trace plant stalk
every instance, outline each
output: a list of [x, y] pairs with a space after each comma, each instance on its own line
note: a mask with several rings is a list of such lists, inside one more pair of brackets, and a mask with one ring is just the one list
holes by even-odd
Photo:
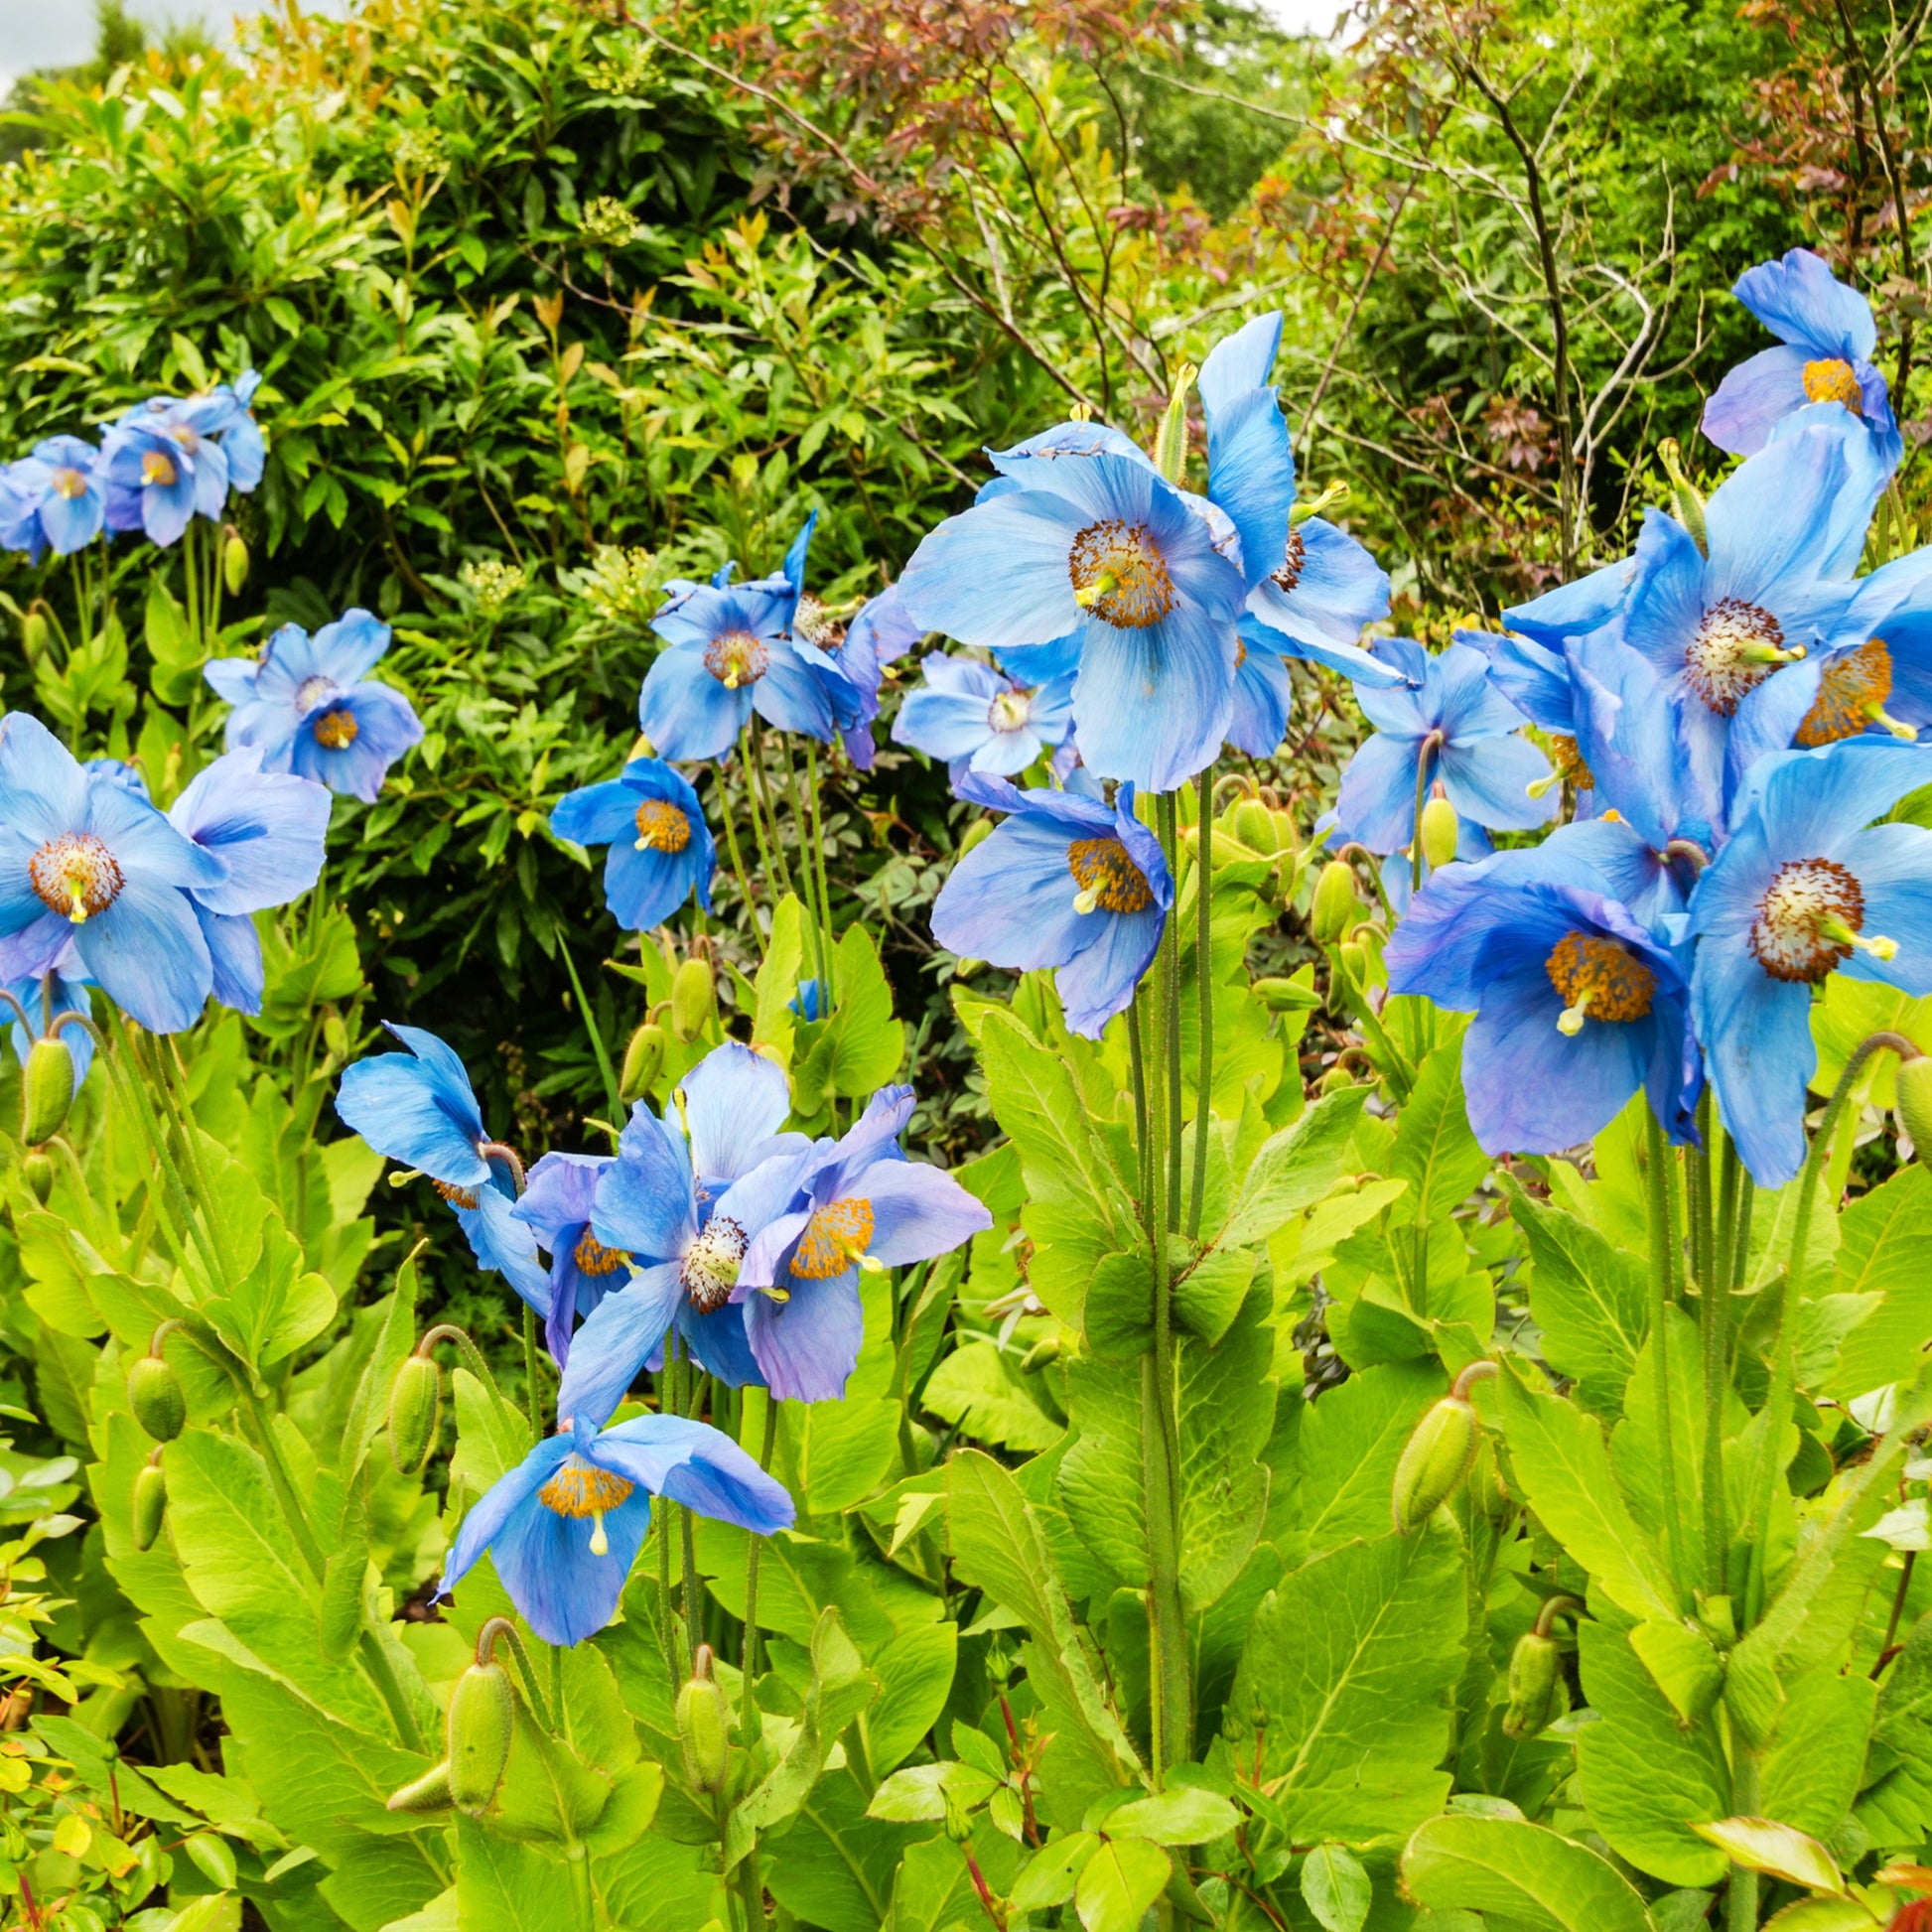
[[1211, 764], [1198, 774], [1196, 978], [1199, 1028], [1193, 1167], [1185, 1229], [1190, 1240], [1198, 1238], [1206, 1176], [1212, 1086], [1213, 1029], [1211, 937], [1212, 915], [1212, 849], [1213, 805]]
[[1667, 1172], [1672, 1155], [1655, 1112], [1647, 1108], [1647, 1185], [1651, 1247], [1650, 1323], [1657, 1408], [1661, 1497], [1674, 1584], [1680, 1595], [1686, 1587], [1688, 1570], [1678, 1496], [1668, 1331], [1669, 1313], [1675, 1304], [1675, 1275]]

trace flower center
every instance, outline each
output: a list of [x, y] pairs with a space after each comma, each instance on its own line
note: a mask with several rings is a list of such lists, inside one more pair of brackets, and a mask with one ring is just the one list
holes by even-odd
[[1896, 955], [1896, 943], [1881, 936], [1863, 937], [1864, 898], [1859, 879], [1844, 866], [1821, 857], [1783, 863], [1762, 897], [1748, 939], [1750, 950], [1769, 977], [1788, 982], [1820, 983], [1858, 948], [1884, 962]]
[[1148, 528], [1109, 518], [1080, 530], [1069, 551], [1068, 568], [1076, 603], [1102, 621], [1119, 627], [1136, 629], [1151, 626], [1166, 618], [1175, 605], [1175, 591], [1166, 563]]
[[69, 466], [62, 466], [55, 469], [52, 476], [52, 486], [56, 493], [69, 500], [77, 498], [84, 494], [88, 485], [88, 480], [82, 472]]
[[997, 732], [1008, 733], [1021, 730], [1029, 723], [1031, 716], [1031, 694], [1029, 690], [1015, 688], [1001, 693], [990, 702], [988, 717], [990, 727]]
[[1586, 1017], [1607, 1022], [1630, 1022], [1649, 1016], [1657, 980], [1651, 967], [1616, 940], [1573, 929], [1564, 935], [1547, 958], [1545, 970], [1553, 987], [1566, 1004], [1557, 1024], [1560, 1032], [1573, 1036], [1582, 1031]]
[[826, 1280], [843, 1274], [864, 1256], [874, 1231], [874, 1215], [870, 1202], [860, 1198], [848, 1198], [832, 1202], [814, 1212], [796, 1246], [790, 1266], [791, 1275], [806, 1280]]
[[738, 1279], [740, 1266], [748, 1245], [748, 1235], [740, 1223], [728, 1217], [713, 1216], [683, 1256], [680, 1280], [693, 1307], [701, 1313], [712, 1313], [726, 1304]]
[[684, 851], [690, 843], [691, 828], [688, 816], [681, 808], [664, 800], [646, 799], [637, 807], [634, 817], [637, 834], [635, 849], [674, 854]]
[[1727, 598], [1713, 606], [1705, 615], [1687, 649], [1686, 667], [1689, 684], [1711, 711], [1726, 717], [1733, 715], [1743, 697], [1765, 679], [1776, 665], [1803, 657], [1804, 648], [1785, 649], [1781, 624], [1768, 611], [1737, 598]]
[[479, 1207], [479, 1195], [477, 1190], [463, 1187], [455, 1184], [432, 1179], [433, 1190], [454, 1208], [470, 1211]]
[[29, 861], [31, 883], [43, 902], [77, 924], [107, 908], [118, 896], [125, 881], [117, 860], [101, 839], [91, 833], [64, 833], [46, 842]]
[[349, 746], [358, 736], [359, 726], [353, 714], [345, 708], [325, 712], [314, 724], [314, 737], [321, 746], [330, 750], [342, 750]]
[[1914, 728], [1888, 720], [1882, 708], [1892, 689], [1893, 669], [1888, 646], [1875, 636], [1854, 650], [1835, 655], [1824, 663], [1817, 697], [1797, 730], [1795, 743], [1802, 748], [1817, 748], [1863, 733], [1870, 723], [1884, 724], [1901, 738], [1916, 738]]
[[151, 485], [168, 486], [175, 483], [179, 474], [176, 465], [165, 453], [151, 450], [143, 455], [142, 462], [142, 476], [144, 484]]
[[1579, 789], [1595, 789], [1595, 779], [1581, 753], [1577, 739], [1572, 735], [1552, 734], [1548, 741], [1548, 754], [1561, 778], [1570, 782]]
[[607, 1247], [586, 1227], [581, 1234], [572, 1252], [572, 1259], [581, 1273], [592, 1278], [599, 1278], [613, 1273], [625, 1265], [627, 1258], [623, 1251]]
[[1271, 575], [1271, 580], [1285, 593], [1293, 592], [1299, 583], [1306, 564], [1306, 545], [1301, 529], [1291, 526], [1287, 533], [1284, 561]]
[[795, 634], [822, 649], [835, 650], [843, 640], [843, 632], [840, 626], [826, 615], [824, 607], [816, 597], [806, 594], [800, 597], [794, 614], [792, 627]]
[[1824, 358], [1808, 361], [1804, 367], [1802, 380], [1807, 399], [1812, 403], [1837, 401], [1856, 415], [1862, 415], [1863, 399], [1862, 386], [1852, 364], [1841, 358]]
[[1076, 910], [1085, 913], [1101, 908], [1116, 913], [1141, 912], [1153, 903], [1153, 895], [1145, 877], [1119, 837], [1099, 837], [1073, 841], [1068, 847], [1067, 864], [1079, 888], [1074, 902]]
[[295, 697], [296, 709], [305, 714], [330, 703], [340, 695], [341, 688], [334, 679], [318, 673], [306, 679], [298, 688]]
[[539, 1501], [552, 1512], [568, 1520], [592, 1519], [593, 1532], [589, 1545], [590, 1553], [599, 1557], [609, 1553], [603, 1517], [620, 1506], [632, 1494], [636, 1486], [631, 1480], [572, 1456], [537, 1491]]
[[193, 456], [199, 449], [201, 440], [199, 434], [189, 426], [177, 423], [165, 426], [164, 433], [186, 453]]
[[762, 678], [768, 666], [770, 652], [764, 641], [754, 633], [743, 629], [731, 629], [718, 633], [707, 646], [704, 655], [707, 669], [730, 690]]

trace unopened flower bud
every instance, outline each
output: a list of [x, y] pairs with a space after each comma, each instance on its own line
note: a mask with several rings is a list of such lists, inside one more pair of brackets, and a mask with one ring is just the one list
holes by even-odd
[[73, 1057], [66, 1042], [57, 1035], [34, 1040], [22, 1076], [23, 1110], [21, 1140], [28, 1147], [40, 1146], [59, 1132], [69, 1116], [75, 1089]]
[[1932, 1055], [1921, 1054], [1901, 1062], [1895, 1075], [1895, 1107], [1899, 1123], [1912, 1142], [1918, 1158], [1922, 1163], [1932, 1149]]
[[680, 1689], [675, 1708], [675, 1725], [687, 1778], [696, 1789], [715, 1794], [723, 1790], [727, 1773], [727, 1710], [722, 1690], [711, 1675], [711, 1648], [700, 1644], [694, 1660], [693, 1675]]
[[229, 527], [223, 544], [221, 561], [224, 582], [229, 595], [238, 595], [244, 587], [247, 579], [250, 559], [247, 546], [237, 531]]
[[1272, 854], [1277, 848], [1276, 830], [1274, 816], [1260, 799], [1243, 797], [1235, 804], [1231, 817], [1231, 828], [1235, 836], [1252, 851], [1263, 854]]
[[1349, 1087], [1357, 1083], [1347, 1067], [1338, 1064], [1328, 1068], [1321, 1076], [1318, 1085], [1318, 1091], [1324, 1095]]
[[389, 1450], [394, 1467], [403, 1475], [414, 1475], [424, 1467], [439, 1433], [442, 1397], [441, 1372], [432, 1358], [414, 1352], [401, 1364], [391, 1390], [388, 1408]]
[[331, 1555], [326, 1562], [319, 1611], [320, 1647], [324, 1658], [334, 1663], [346, 1659], [360, 1633], [362, 1612], [362, 1587], [367, 1563], [366, 1553], [359, 1543]]
[[422, 1776], [392, 1793], [386, 1801], [386, 1810], [393, 1812], [434, 1812], [450, 1808], [454, 1802], [451, 1786], [450, 1765], [446, 1760]]
[[944, 1810], [944, 1826], [947, 1837], [957, 1844], [966, 1845], [971, 1839], [973, 1830], [971, 1816], [952, 1787], [948, 1785], [941, 1787]]
[[1538, 1735], [1559, 1714], [1563, 1687], [1559, 1669], [1559, 1646], [1553, 1638], [1534, 1629], [1522, 1635], [1512, 1651], [1507, 1674], [1508, 1703], [1502, 1725], [1504, 1735], [1521, 1741]]
[[667, 1042], [663, 1029], [647, 1021], [634, 1032], [626, 1048], [620, 1083], [621, 1096], [627, 1102], [645, 1096], [656, 1080], [663, 1063]]
[[1368, 957], [1366, 949], [1360, 942], [1351, 940], [1343, 942], [1338, 950], [1342, 965], [1349, 979], [1358, 987], [1365, 987], [1368, 969]]
[[46, 649], [50, 634], [47, 617], [39, 609], [31, 609], [22, 617], [21, 629], [23, 652], [29, 663], [34, 662]]
[[1426, 1524], [1469, 1472], [1477, 1446], [1477, 1421], [1472, 1405], [1452, 1394], [1435, 1403], [1418, 1424], [1399, 1457], [1393, 1488], [1393, 1517], [1395, 1530], [1406, 1535]]
[[145, 1552], [157, 1542], [163, 1523], [167, 1498], [165, 1475], [157, 1459], [158, 1450], [152, 1454], [137, 1473], [133, 1487], [131, 1509], [133, 1537], [137, 1550]]
[[1424, 859], [1432, 871], [1453, 863], [1457, 847], [1458, 823], [1455, 809], [1446, 796], [1431, 796], [1424, 804], [1420, 821], [1420, 833]]
[[681, 1042], [691, 1042], [701, 1035], [716, 1011], [715, 980], [708, 961], [695, 957], [682, 962], [674, 976], [671, 999], [671, 1027], [674, 1036]]
[[1343, 860], [1331, 860], [1322, 868], [1314, 892], [1311, 916], [1311, 930], [1317, 943], [1324, 945], [1335, 943], [1354, 923], [1360, 910], [1352, 868]]
[[1020, 1363], [1020, 1371], [1024, 1374], [1031, 1373], [1049, 1365], [1059, 1357], [1062, 1351], [1062, 1337], [1056, 1332], [1048, 1335], [1035, 1342], [1029, 1350]]
[[151, 1353], [136, 1360], [128, 1375], [127, 1388], [130, 1409], [141, 1428], [156, 1442], [167, 1443], [181, 1436], [187, 1417], [185, 1393], [176, 1372], [163, 1356]]
[[996, 823], [992, 818], [980, 817], [968, 825], [960, 840], [956, 855], [957, 859], [963, 859], [996, 830]]
[[494, 1661], [470, 1666], [459, 1679], [452, 1694], [447, 1721], [450, 1790], [453, 1803], [468, 1816], [480, 1817], [487, 1810], [501, 1783], [508, 1760], [513, 1726], [513, 1698], [507, 1672]]
[[1310, 1011], [1320, 1005], [1320, 996], [1311, 985], [1283, 977], [1265, 977], [1252, 982], [1251, 991], [1271, 1012]]
[[28, 1185], [39, 1202], [45, 1204], [50, 1197], [57, 1168], [53, 1158], [42, 1149], [32, 1149], [23, 1158], [23, 1173]]

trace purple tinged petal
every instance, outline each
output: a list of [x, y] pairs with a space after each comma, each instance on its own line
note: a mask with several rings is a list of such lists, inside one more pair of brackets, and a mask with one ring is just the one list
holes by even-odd
[[573, 1336], [559, 1389], [557, 1412], [560, 1418], [584, 1419], [599, 1427], [615, 1412], [662, 1339], [685, 1296], [678, 1261], [667, 1261], [633, 1273], [625, 1285], [608, 1293]]

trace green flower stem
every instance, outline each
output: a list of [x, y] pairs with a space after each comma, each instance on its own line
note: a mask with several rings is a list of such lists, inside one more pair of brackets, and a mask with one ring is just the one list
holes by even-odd
[[1342, 959], [1338, 945], [1327, 948], [1331, 974], [1349, 997], [1352, 1012], [1367, 1037], [1380, 1046], [1387, 1063], [1383, 1070], [1399, 1101], [1407, 1101], [1413, 1090], [1413, 1079], [1405, 1059], [1369, 1004], [1366, 988], [1357, 984]]
[[819, 894], [818, 878], [808, 847], [808, 820], [799, 788], [797, 770], [786, 736], [778, 734], [785, 786], [798, 846], [804, 903], [810, 928], [810, 950], [823, 995], [830, 995], [827, 941], [828, 920]]
[[[680, 1670], [674, 1617], [670, 1563], [670, 1540], [674, 1505], [661, 1501], [653, 1513], [656, 1537], [659, 1595], [659, 1631], [673, 1703], [682, 1687], [685, 1673]], [[657, 1377], [658, 1415], [671, 1416], [677, 1413], [673, 1392], [676, 1327], [672, 1327], [665, 1335], [662, 1366]]]
[[1212, 916], [1212, 848], [1213, 802], [1210, 764], [1197, 777], [1198, 807], [1196, 887], [1197, 895], [1196, 969], [1199, 1032], [1195, 1141], [1186, 1227], [1189, 1240], [1198, 1238], [1205, 1184], [1211, 1108], [1213, 1039], [1211, 932]]
[[759, 857], [763, 881], [774, 901], [787, 888], [783, 885], [768, 842], [763, 819], [759, 808], [759, 787], [754, 777], [754, 749], [750, 725], [740, 733], [739, 746], [745, 792], [745, 809], [750, 817]]
[[[1171, 1233], [1178, 1229], [1180, 1212], [1182, 1148], [1182, 1073], [1180, 1043], [1180, 966], [1178, 920], [1172, 912], [1164, 922], [1161, 950], [1164, 968], [1162, 978], [1163, 1033], [1168, 1066], [1167, 1091], [1167, 1172], [1166, 1209], [1160, 1225]], [[1177, 897], [1179, 873], [1175, 798], [1172, 792], [1157, 796], [1161, 840]]]
[[1137, 998], [1127, 1010], [1132, 1085], [1136, 1130], [1135, 1142], [1138, 1160], [1138, 1193], [1143, 1201], [1149, 1200], [1152, 1191], [1149, 1102], [1141, 1000]]
[[833, 916], [826, 862], [823, 803], [814, 743], [808, 738], [805, 742], [805, 760], [809, 803], [811, 814], [812, 865], [816, 868], [820, 908], [823, 916], [828, 973], [824, 980], [823, 995], [829, 1012], [834, 990], [829, 975], [829, 963], [836, 955], [836, 930]]
[[1724, 1467], [1725, 1410], [1730, 1384], [1728, 1327], [1737, 1223], [1740, 1167], [1734, 1146], [1706, 1106], [1706, 1145], [1715, 1138], [1720, 1156], [1720, 1199], [1715, 1265], [1701, 1286], [1700, 1326], [1705, 1410], [1702, 1478], [1705, 1590], [1710, 1597], [1726, 1594], [1728, 1587], [1727, 1520]]
[[1797, 1312], [1800, 1306], [1816, 1194], [1849, 1097], [1867, 1059], [1879, 1049], [1889, 1049], [1911, 1058], [1920, 1050], [1901, 1034], [1880, 1031], [1861, 1041], [1848, 1057], [1813, 1138], [1798, 1181], [1799, 1193], [1794, 1208], [1792, 1238], [1783, 1280], [1776, 1293], [1774, 1323], [1769, 1343], [1772, 1371], [1764, 1412], [1769, 1418], [1756, 1460], [1745, 1518], [1738, 1535], [1750, 1548], [1745, 1609], [1753, 1622], [1761, 1610], [1765, 1587], [1763, 1547], [1777, 1485], [1784, 1471], [1778, 1454], [1786, 1423], [1791, 1419], [1796, 1386]]
[[[416, 1345], [415, 1354], [427, 1357], [438, 1343], [447, 1340], [455, 1345], [463, 1363], [478, 1381], [501, 1399], [501, 1392], [488, 1362], [467, 1331], [451, 1323], [438, 1323], [426, 1331]], [[428, 1246], [426, 1241], [418, 1246]]]
[[1432, 731], [1421, 741], [1417, 756], [1417, 769], [1411, 849], [1412, 892], [1419, 892], [1424, 884], [1425, 857], [1421, 843], [1421, 821], [1428, 798], [1432, 756], [1446, 743], [1442, 731]]
[[1750, 1263], [1750, 1242], [1756, 1184], [1746, 1169], [1741, 1173], [1736, 1224], [1731, 1261], [1730, 1283], [1733, 1294], [1742, 1288], [1749, 1273]]
[[[1760, 1886], [1757, 1872], [1739, 1863], [1731, 1863], [1725, 1893], [1725, 1932], [1756, 1932]], [[1734, 1817], [1756, 1817], [1761, 1803], [1758, 1754], [1739, 1742], [1734, 1751], [1731, 1785], [1731, 1810]]]
[[611, 1122], [621, 1127], [624, 1117], [620, 1081], [567, 943], [560, 939], [559, 947], [573, 990], [580, 1016], [589, 1038], [604, 1087]]
[[746, 742], [751, 749], [748, 764], [756, 827], [761, 818], [770, 838], [767, 865], [773, 870], [780, 891], [788, 895], [795, 891], [766, 782], [763, 753], [763, 735], [755, 718], [746, 731]]
[[524, 1303], [522, 1313], [522, 1349], [526, 1380], [526, 1399], [533, 1448], [540, 1445], [544, 1438], [543, 1417], [543, 1404], [537, 1374], [535, 1311]]
[[758, 947], [761, 963], [766, 950], [765, 935], [759, 921], [756, 905], [741, 850], [735, 813], [732, 808], [728, 789], [720, 766], [714, 766], [716, 801], [719, 818], [723, 824], [730, 861], [741, 895], [747, 919]]
[[1686, 1586], [1687, 1564], [1678, 1499], [1667, 1317], [1676, 1301], [1676, 1269], [1668, 1201], [1668, 1171], [1673, 1156], [1654, 1112], [1647, 1107], [1647, 1173], [1651, 1254], [1650, 1323], [1657, 1402], [1661, 1497], [1674, 1584], [1680, 1593]]
[[[747, 1557], [744, 1645], [742, 1654], [743, 1708], [740, 1721], [756, 1735], [759, 1729], [754, 1688], [759, 1670], [761, 1634], [757, 1620], [759, 1565], [763, 1538], [751, 1531]], [[768, 1472], [774, 1450], [779, 1405], [766, 1391], [761, 1441], [758, 1458], [759, 1469]]]

